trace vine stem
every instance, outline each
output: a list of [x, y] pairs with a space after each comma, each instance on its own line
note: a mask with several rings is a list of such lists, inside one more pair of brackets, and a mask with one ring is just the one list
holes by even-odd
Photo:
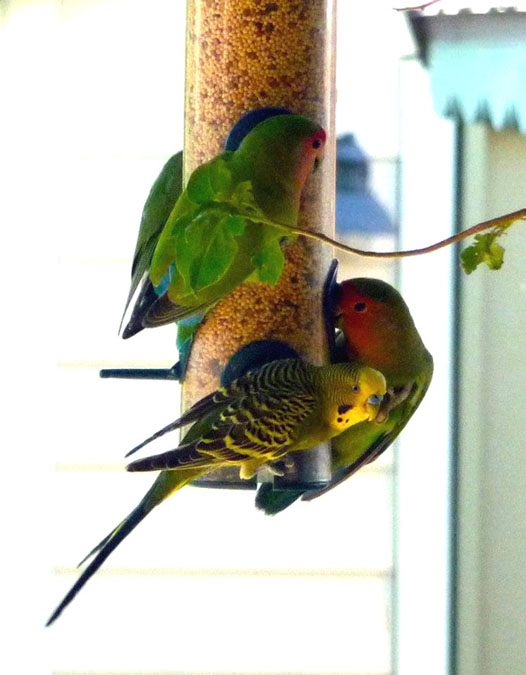
[[398, 251], [389, 251], [385, 252], [364, 250], [346, 245], [323, 234], [302, 229], [302, 228], [279, 223], [280, 226], [297, 235], [304, 236], [331, 245], [335, 248], [347, 253], [364, 257], [385, 258], [401, 258], [421, 255], [432, 252], [461, 241], [468, 237], [493, 228], [498, 229], [506, 229], [514, 222], [520, 220], [526, 221], [526, 208], [513, 212], [475, 225], [461, 232], [433, 244], [421, 248]]
[[420, 5], [404, 7], [394, 7], [393, 9], [396, 11], [404, 12], [411, 11], [422, 10], [438, 2], [440, 2], [440, 0], [431, 0], [428, 2], [424, 3]]

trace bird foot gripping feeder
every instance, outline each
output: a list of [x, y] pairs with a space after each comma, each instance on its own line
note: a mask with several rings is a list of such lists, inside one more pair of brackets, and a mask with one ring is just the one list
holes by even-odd
[[[334, 0], [280, 0], [274, 3], [255, 0], [187, 0], [186, 84], [184, 171], [185, 182], [196, 168], [222, 151], [227, 138], [227, 149], [235, 149], [250, 127], [270, 115], [288, 111], [302, 115], [318, 123], [326, 130], [328, 140], [320, 168], [308, 179], [302, 195], [300, 226], [332, 237], [334, 232], [334, 168], [335, 164], [334, 103], [335, 14]], [[322, 305], [322, 289], [327, 277], [332, 255], [328, 246], [301, 237], [284, 247], [285, 265], [278, 284], [244, 283], [218, 303], [206, 316], [196, 333], [191, 350], [184, 363], [165, 370], [102, 371], [101, 376], [183, 380], [183, 405], [185, 409], [241, 370], [264, 361], [296, 355], [316, 365], [329, 363], [329, 349]], [[284, 469], [284, 476], [272, 476], [275, 487], [315, 488], [325, 485], [331, 478], [329, 446], [325, 445], [296, 454]], [[256, 480], [240, 480], [237, 467], [226, 467], [194, 482], [202, 487], [256, 488]], [[260, 478], [270, 480], [268, 471]]]

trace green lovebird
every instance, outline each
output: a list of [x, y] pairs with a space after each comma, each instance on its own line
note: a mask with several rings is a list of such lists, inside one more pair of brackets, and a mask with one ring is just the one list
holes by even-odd
[[[305, 182], [321, 155], [326, 137], [324, 130], [317, 124], [299, 115], [290, 114], [271, 117], [256, 125], [244, 138], [236, 150], [223, 152], [194, 171], [172, 209], [156, 242], [147, 273], [143, 272], [142, 284], [129, 320], [122, 334], [125, 339], [148, 327], [159, 326], [203, 313], [243, 282], [251, 280], [274, 284], [279, 280], [284, 262], [281, 240], [291, 234], [284, 226], [296, 226], [299, 212], [300, 196]], [[132, 281], [131, 298], [138, 283]]]
[[269, 515], [279, 513], [299, 498], [309, 500], [324, 494], [358, 471], [362, 466], [377, 459], [393, 442], [405, 426], [423, 399], [431, 381], [433, 370], [433, 360], [422, 341], [406, 304], [398, 291], [382, 280], [358, 278], [342, 282], [337, 288], [335, 302], [335, 321], [342, 327], [336, 343], [342, 357], [354, 365], [367, 365], [381, 371], [387, 380], [387, 391], [375, 421], [365, 421], [354, 426], [332, 440], [331, 448], [333, 477], [328, 486], [320, 490], [307, 492], [296, 490], [274, 490], [269, 482], [261, 486], [256, 497], [256, 506]]
[[91, 551], [83, 561], [95, 556], [49, 619], [47, 625], [53, 623], [84, 585], [125, 537], [162, 501], [189, 482], [211, 470], [227, 465], [239, 465], [241, 477], [249, 478], [266, 462], [278, 460], [290, 452], [310, 448], [341, 433], [354, 424], [375, 418], [386, 390], [386, 381], [381, 373], [369, 367], [340, 364], [319, 367], [308, 364], [299, 359], [284, 359], [269, 363], [240, 377], [197, 402], [180, 417], [132, 450], [128, 455], [169, 431], [194, 423], [177, 449], [133, 462], [126, 468], [130, 471], [162, 470], [153, 485], [135, 509]]

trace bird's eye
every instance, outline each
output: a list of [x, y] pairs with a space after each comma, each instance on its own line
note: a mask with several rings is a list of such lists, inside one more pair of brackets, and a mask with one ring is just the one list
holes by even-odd
[[312, 147], [315, 149], [319, 149], [321, 146], [321, 140], [319, 139], [315, 139], [312, 143]]
[[366, 311], [367, 307], [366, 303], [364, 302], [359, 302], [354, 305], [354, 310], [358, 312], [362, 312]]
[[339, 406], [338, 411], [339, 414], [342, 415], [349, 411], [350, 410], [355, 406], [351, 405], [344, 405], [346, 404]]
[[360, 391], [360, 387], [357, 385], [355, 385], [352, 387], [352, 391], [355, 393], [359, 393]]

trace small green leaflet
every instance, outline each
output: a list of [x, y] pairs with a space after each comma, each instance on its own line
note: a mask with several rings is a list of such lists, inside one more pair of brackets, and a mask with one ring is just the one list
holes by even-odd
[[264, 223], [266, 220], [265, 216], [256, 202], [254, 197], [252, 185], [250, 181], [243, 181], [237, 185], [231, 196], [231, 202], [234, 207], [247, 216], [261, 217]]
[[281, 246], [281, 242], [284, 237], [294, 240], [295, 236], [290, 237], [290, 232], [269, 221], [256, 202], [253, 193], [251, 182], [246, 180], [238, 185], [232, 196], [232, 200], [238, 209], [242, 211], [246, 218], [258, 223], [260, 227], [264, 230], [261, 248], [252, 256], [252, 261], [257, 269], [257, 277], [260, 282], [275, 285], [280, 279], [285, 259]]
[[275, 237], [266, 237], [267, 241], [266, 245], [262, 246], [258, 252], [252, 257], [252, 261], [257, 269], [257, 275], [260, 282], [266, 283], [274, 285], [279, 281], [283, 268], [284, 262], [284, 256], [279, 239]]
[[183, 280], [187, 290], [195, 294], [207, 287], [218, 282], [228, 271], [234, 262], [239, 248], [236, 238], [244, 234], [246, 223], [242, 217], [230, 214], [220, 207], [212, 208], [206, 208], [191, 220], [185, 228], [181, 228], [175, 240], [175, 258], [177, 262], [177, 269]]
[[228, 166], [228, 161], [230, 154], [225, 153], [217, 158], [210, 164], [210, 183], [216, 199], [221, 201], [223, 197], [227, 199], [231, 192], [232, 186], [232, 173]]
[[186, 192], [190, 200], [196, 204], [201, 204], [210, 201], [214, 198], [214, 193], [210, 182], [209, 169], [209, 165], [205, 164], [199, 167], [194, 171], [189, 180], [186, 187]]
[[243, 217], [236, 215], [229, 215], [223, 219], [223, 225], [230, 234], [234, 236], [239, 236], [243, 234], [246, 227], [246, 223]]
[[485, 263], [491, 270], [497, 270], [502, 267], [504, 259], [504, 248], [496, 240], [506, 233], [507, 229], [517, 222], [526, 220], [526, 208], [480, 223], [457, 235], [454, 239], [464, 238], [475, 231], [481, 232], [486, 230], [486, 234], [475, 234], [473, 243], [460, 254], [461, 265], [466, 274], [471, 274], [481, 263]]
[[504, 229], [497, 229], [489, 233], [475, 235], [475, 241], [461, 252], [460, 257], [462, 268], [466, 274], [471, 274], [480, 264], [485, 263], [491, 270], [497, 270], [501, 268], [504, 260], [504, 248], [497, 243], [496, 239], [504, 233]]
[[187, 194], [190, 200], [196, 204], [201, 204], [212, 201], [224, 201], [228, 200], [232, 186], [232, 175], [228, 163], [232, 153], [228, 152], [224, 152], [209, 162], [198, 167], [191, 176], [186, 187]]
[[192, 288], [195, 293], [218, 282], [227, 272], [235, 261], [239, 247], [235, 239], [244, 232], [245, 226], [244, 220], [236, 216], [226, 215], [210, 227], [202, 229], [202, 245], [194, 262], [191, 276]]
[[175, 278], [181, 281], [178, 287], [178, 291], [182, 296], [192, 292], [191, 283], [191, 268], [194, 249], [194, 243], [187, 238], [187, 230], [192, 227], [193, 222], [191, 214], [187, 214], [178, 220], [178, 227], [174, 229], [174, 233], [172, 238], [174, 254], [173, 259], [175, 261], [176, 273]]

